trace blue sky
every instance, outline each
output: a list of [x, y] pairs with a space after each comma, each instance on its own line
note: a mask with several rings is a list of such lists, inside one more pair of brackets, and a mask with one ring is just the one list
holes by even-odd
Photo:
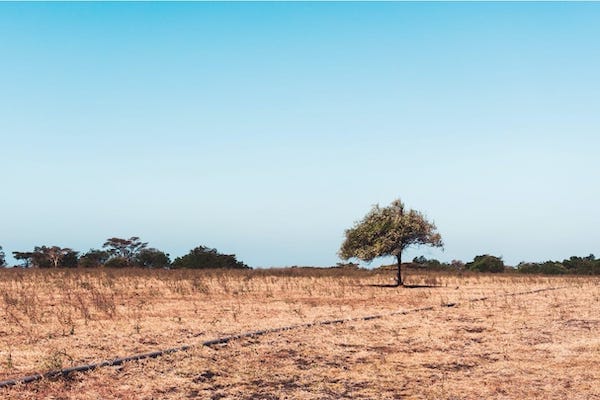
[[397, 197], [435, 221], [446, 244], [444, 252], [423, 247], [406, 251], [405, 260], [421, 254], [447, 261], [488, 253], [503, 256], [508, 264], [598, 253], [600, 142], [600, 3], [1, 3], [0, 8], [0, 244], [7, 253], [40, 245], [68, 246], [81, 251], [100, 247], [106, 238], [137, 236], [176, 257], [201, 244], [234, 254], [251, 266], [335, 265], [344, 230], [376, 204], [386, 205]]

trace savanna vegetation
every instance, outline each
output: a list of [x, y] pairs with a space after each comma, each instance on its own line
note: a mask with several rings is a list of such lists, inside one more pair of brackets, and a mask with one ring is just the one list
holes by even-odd
[[[193, 249], [186, 255], [177, 258], [171, 263], [170, 255], [158, 249], [149, 247], [147, 242], [142, 242], [139, 237], [134, 236], [127, 239], [114, 237], [106, 240], [101, 249], [91, 249], [83, 254], [68, 248], [64, 248], [57, 246], [37, 246], [31, 251], [13, 251], [14, 258], [20, 262], [20, 267], [27, 268], [31, 267], [38, 268], [95, 268], [99, 267], [118, 268], [134, 267], [143, 268], [186, 268], [203, 269], [226, 268], [250, 268], [245, 264], [237, 260], [235, 255], [221, 254], [215, 249], [204, 246], [199, 246]], [[0, 246], [0, 266], [5, 266], [5, 258]]]

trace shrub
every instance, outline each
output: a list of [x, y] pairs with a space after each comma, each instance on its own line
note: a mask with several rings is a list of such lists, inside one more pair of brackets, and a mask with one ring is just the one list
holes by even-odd
[[108, 268], [123, 268], [131, 266], [129, 260], [123, 257], [114, 257], [105, 262], [104, 266]]
[[164, 268], [170, 266], [170, 260], [169, 255], [157, 249], [153, 248], [145, 248], [140, 251], [135, 257], [135, 264], [141, 267], [152, 268]]
[[79, 267], [90, 268], [101, 267], [106, 263], [110, 256], [109, 252], [104, 250], [90, 249], [89, 251], [80, 257], [79, 262]]
[[566, 268], [561, 264], [557, 262], [548, 261], [543, 263], [520, 263], [517, 267], [517, 271], [521, 273], [532, 274], [544, 274], [555, 275], [564, 274], [568, 272]]
[[468, 270], [480, 272], [500, 273], [504, 271], [504, 263], [501, 258], [485, 254], [487, 255], [480, 255], [475, 257], [473, 261], [466, 264], [465, 267]]
[[590, 275], [593, 274], [600, 274], [600, 260], [596, 260], [594, 255], [590, 254], [589, 256], [585, 257], [581, 257], [571, 256], [568, 260], [564, 260], [562, 264], [570, 273]]
[[186, 268], [205, 269], [216, 268], [239, 269], [248, 269], [249, 267], [242, 262], [238, 261], [235, 255], [220, 254], [216, 249], [212, 249], [204, 246], [198, 246], [190, 251], [187, 255], [175, 259], [172, 264], [173, 268]]

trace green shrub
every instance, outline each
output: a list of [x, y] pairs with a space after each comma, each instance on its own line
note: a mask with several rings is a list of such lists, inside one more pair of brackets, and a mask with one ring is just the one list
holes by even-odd
[[173, 261], [172, 266], [174, 268], [184, 268], [207, 269], [217, 268], [238, 269], [249, 269], [249, 267], [242, 262], [238, 261], [235, 255], [220, 254], [216, 249], [212, 249], [204, 246], [198, 246], [190, 251], [187, 255], [177, 258]]
[[588, 255], [590, 256], [584, 257], [579, 257], [573, 256], [566, 260], [562, 263], [567, 270], [571, 273], [587, 275], [593, 275], [600, 274], [600, 260], [597, 260], [593, 254]]
[[122, 257], [114, 257], [110, 259], [104, 264], [105, 267], [110, 268], [123, 268], [131, 266], [129, 262], [126, 258]]
[[475, 257], [473, 261], [466, 264], [465, 267], [467, 270], [481, 272], [499, 273], [504, 271], [504, 263], [501, 258], [485, 254], [487, 255], [480, 255]]
[[140, 251], [135, 257], [135, 263], [137, 266], [149, 268], [165, 268], [170, 266], [170, 260], [169, 255], [157, 249], [153, 248], [145, 248]]
[[521, 263], [517, 266], [517, 270], [519, 273], [534, 274], [541, 274], [556, 275], [565, 274], [569, 271], [560, 263], [551, 261], [548, 261], [543, 263]]

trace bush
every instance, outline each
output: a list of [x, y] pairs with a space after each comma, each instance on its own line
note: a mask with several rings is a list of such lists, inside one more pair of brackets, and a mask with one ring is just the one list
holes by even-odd
[[481, 272], [499, 273], [504, 271], [504, 263], [501, 258], [486, 254], [484, 255], [476, 256], [473, 261], [466, 264], [465, 267], [467, 270]]
[[519, 273], [534, 274], [543, 274], [554, 275], [565, 274], [569, 271], [561, 264], [557, 262], [548, 261], [544, 263], [521, 263], [517, 266], [517, 270]]
[[442, 264], [439, 260], [435, 259], [428, 259], [424, 256], [414, 257], [413, 262], [414, 266], [418, 268], [420, 267], [429, 268], [439, 269], [442, 265]]
[[140, 251], [135, 257], [135, 263], [137, 266], [149, 268], [165, 268], [170, 266], [170, 260], [169, 255], [157, 249], [153, 248], [145, 248]]
[[172, 268], [183, 268], [206, 269], [218, 268], [235, 269], [249, 269], [249, 267], [236, 259], [235, 255], [230, 255], [220, 254], [216, 249], [212, 249], [204, 246], [198, 246], [192, 250], [186, 255], [175, 259], [172, 264]]
[[104, 250], [91, 249], [79, 258], [79, 266], [85, 268], [94, 268], [103, 266], [107, 261], [110, 257], [110, 254]]
[[579, 257], [573, 256], [566, 260], [562, 263], [569, 273], [582, 274], [587, 275], [596, 274], [600, 274], [600, 260], [596, 260], [594, 255], [590, 254], [589, 256], [585, 257]]
[[114, 257], [110, 259], [104, 264], [105, 267], [110, 268], [123, 268], [131, 266], [129, 261], [126, 258], [122, 257]]

